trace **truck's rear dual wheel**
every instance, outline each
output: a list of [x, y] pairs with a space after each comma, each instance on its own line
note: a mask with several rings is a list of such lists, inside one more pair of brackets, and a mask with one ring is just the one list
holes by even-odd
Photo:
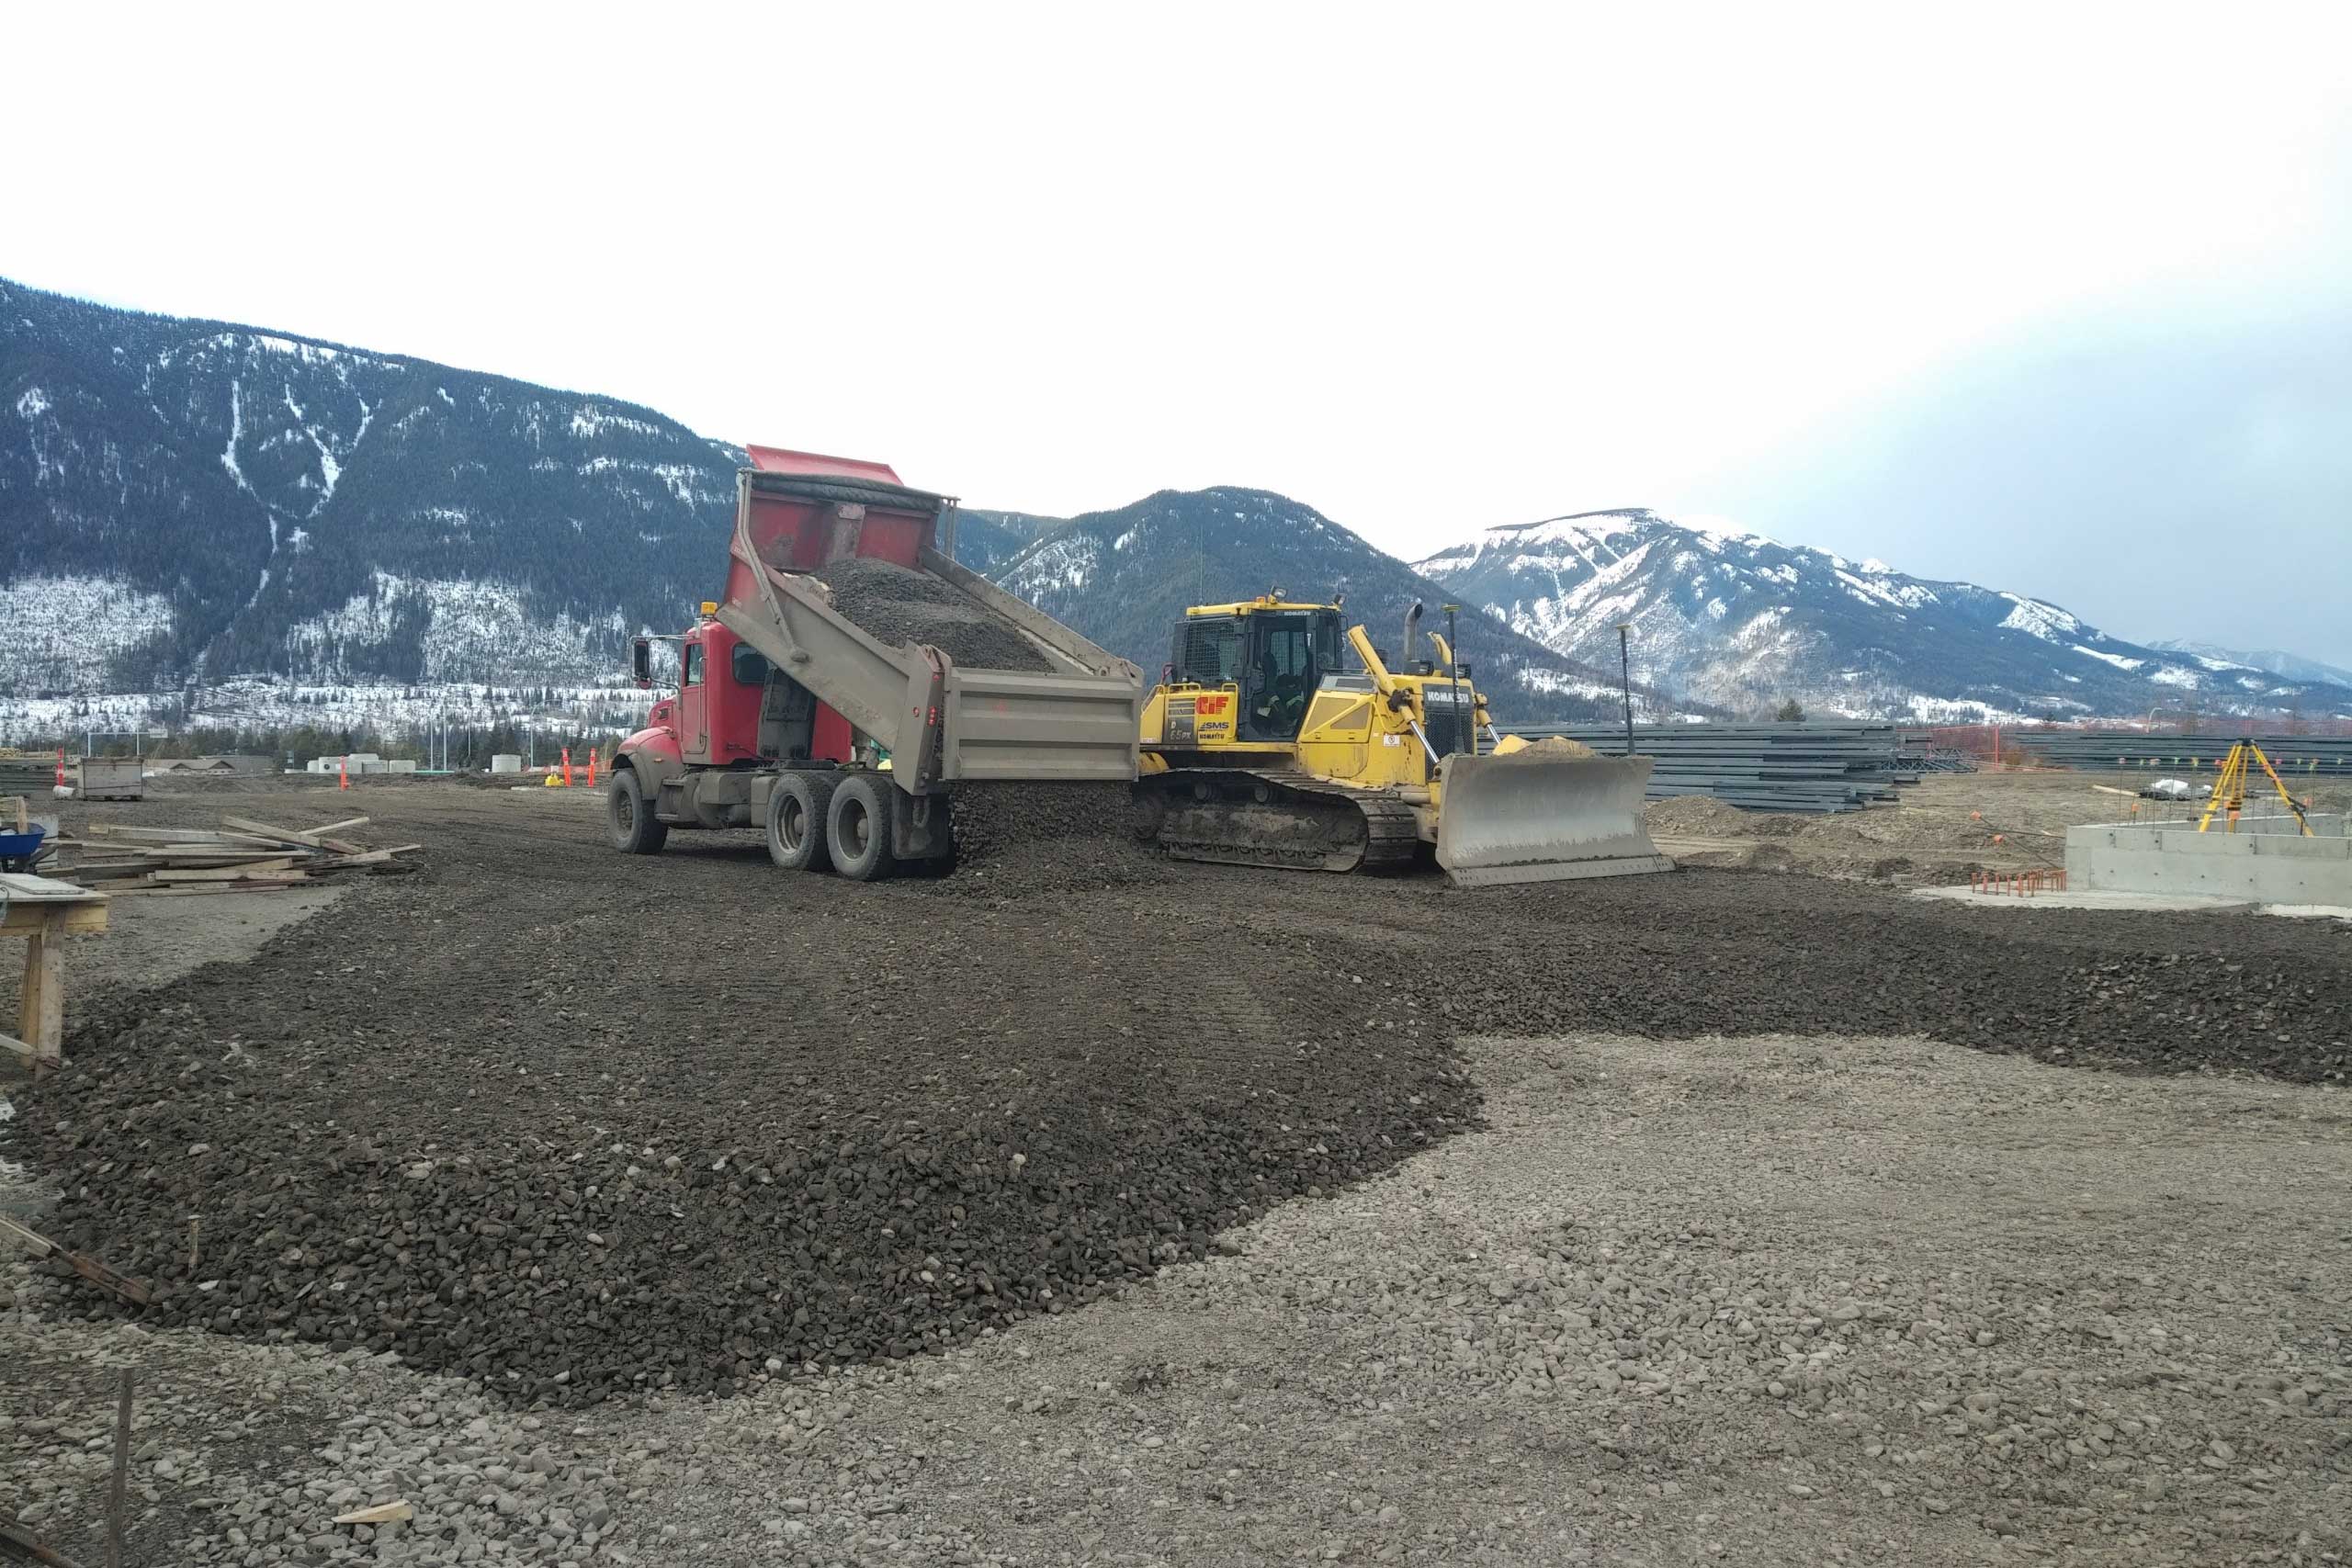
[[770, 794], [766, 823], [767, 849], [773, 862], [781, 868], [821, 873], [832, 868], [828, 840], [827, 818], [837, 781], [820, 774], [787, 771], [777, 779]]
[[853, 773], [842, 778], [834, 790], [825, 816], [826, 836], [834, 868], [843, 876], [859, 881], [879, 880], [891, 874], [898, 865], [893, 848], [892, 785], [869, 773]]

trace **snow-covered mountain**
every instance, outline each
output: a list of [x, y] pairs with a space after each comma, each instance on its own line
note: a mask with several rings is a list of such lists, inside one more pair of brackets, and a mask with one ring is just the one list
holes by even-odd
[[[1351, 619], [1364, 623], [1379, 648], [1395, 649], [1407, 607], [1420, 600], [1430, 613], [1427, 625], [1442, 633], [1444, 590], [1313, 508], [1273, 492], [1220, 486], [1198, 491], [1162, 491], [1128, 506], [1054, 524], [1026, 519], [1041, 531], [1034, 543], [1001, 564], [992, 574], [1005, 588], [1154, 673], [1169, 658], [1170, 634], [1189, 604], [1234, 602], [1278, 590], [1303, 601], [1342, 594]], [[1502, 719], [1524, 722], [1606, 718], [1616, 714], [1621, 701], [1613, 649], [1606, 669], [1563, 655], [1474, 610], [1461, 621], [1461, 653]], [[1634, 694], [1643, 716], [1658, 718], [1690, 708], [1643, 685]]]
[[324, 683], [355, 678], [582, 681], [619, 674], [622, 639], [643, 625], [673, 626], [720, 570], [741, 455], [645, 408], [253, 328], [119, 311], [0, 281], [0, 692], [16, 694], [172, 689], [256, 671]]
[[2352, 688], [2352, 670], [2278, 649], [2237, 650], [2204, 642], [2159, 638], [2147, 646], [2164, 652], [2188, 655], [2266, 671], [2290, 681], [2325, 683]]
[[2233, 659], [2135, 645], [2108, 636], [2056, 605], [2018, 594], [1907, 576], [1874, 559], [1858, 562], [1711, 520], [1676, 520], [1632, 507], [1493, 528], [1415, 563], [1416, 570], [1562, 655], [1599, 665], [1616, 659], [1619, 624], [1631, 623], [1631, 662], [1640, 679], [1745, 714], [1793, 696], [1810, 711], [1962, 721], [1989, 717], [2120, 716], [2191, 704], [2217, 713], [2352, 713], [2352, 692], [2345, 683], [2281, 675]]
[[[0, 742], [109, 723], [394, 725], [452, 711], [504, 724], [555, 694], [579, 724], [616, 723], [642, 696], [620, 683], [629, 633], [676, 628], [721, 577], [741, 452], [636, 405], [246, 326], [119, 311], [0, 281]], [[1921, 579], [1730, 528], [1618, 510], [1497, 529], [1408, 567], [1308, 506], [1266, 491], [1225, 488], [1156, 494], [1125, 508], [1070, 519], [967, 511], [957, 538], [961, 558], [1098, 641], [1156, 671], [1182, 607], [1283, 589], [1302, 597], [1340, 592], [1385, 647], [1410, 601], [1455, 597], [1493, 613], [1464, 624], [1463, 648], [1506, 718], [1590, 718], [1614, 712], [1617, 622], [1633, 622], [1636, 702], [1645, 716], [1749, 712], [1792, 695], [1817, 711], [1945, 716], [2127, 714], [2194, 704], [2215, 711], [2352, 713], [2352, 676], [2284, 656], [2128, 645], [2037, 599]]]

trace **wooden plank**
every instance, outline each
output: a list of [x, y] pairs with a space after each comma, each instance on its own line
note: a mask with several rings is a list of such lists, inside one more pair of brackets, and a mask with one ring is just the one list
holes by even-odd
[[236, 843], [253, 836], [227, 834], [209, 829], [159, 829], [131, 827], [107, 823], [92, 823], [85, 828], [86, 832], [105, 837], [163, 843]]
[[117, 896], [176, 897], [281, 890], [294, 884], [290, 881], [261, 881], [240, 884], [205, 884], [173, 886], [141, 884], [117, 890]]
[[81, 1563], [42, 1542], [23, 1525], [0, 1517], [0, 1557], [37, 1564], [43, 1568], [83, 1568]]
[[303, 836], [315, 840], [322, 840], [325, 836], [368, 824], [371, 818], [363, 815], [337, 821], [314, 829], [304, 830]]
[[274, 878], [276, 874], [290, 872], [296, 863], [292, 858], [282, 858], [251, 864], [213, 868], [160, 869], [152, 874], [155, 881], [168, 884], [192, 882], [223, 882], [252, 878]]
[[283, 858], [288, 852], [284, 848], [274, 847], [222, 852], [187, 852], [161, 849], [141, 851], [144, 859], [153, 868], [197, 869], [266, 863]]
[[33, 1046], [13, 1035], [0, 1032], [0, 1051], [28, 1061], [36, 1055]]
[[0, 1215], [0, 1236], [11, 1237], [38, 1258], [62, 1255], [78, 1274], [140, 1305], [150, 1304], [151, 1289], [142, 1281], [123, 1275], [85, 1255], [74, 1252], [5, 1215]]
[[23, 935], [51, 929], [72, 934], [106, 931], [109, 925], [104, 895], [88, 889], [75, 889], [89, 896], [88, 903], [37, 903], [11, 899], [0, 919], [0, 932]]
[[196, 886], [234, 888], [288, 884], [311, 880], [305, 872], [272, 872], [254, 874], [175, 873], [157, 873], [153, 880], [158, 886]]
[[221, 819], [224, 827], [251, 837], [260, 838], [285, 846], [307, 846], [312, 843], [300, 832], [240, 817], [227, 816]]
[[63, 985], [62, 931], [38, 930], [29, 934], [20, 990], [18, 1035], [33, 1046], [35, 1070], [56, 1067], [62, 1061]]
[[70, 884], [32, 874], [17, 873], [0, 873], [0, 891], [12, 902], [20, 900], [28, 903], [52, 902], [73, 902], [91, 899], [96, 897]]

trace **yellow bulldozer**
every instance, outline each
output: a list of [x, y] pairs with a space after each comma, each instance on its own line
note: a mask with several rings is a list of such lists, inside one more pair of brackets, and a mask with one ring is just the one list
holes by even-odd
[[[1342, 872], [1405, 865], [1428, 850], [1457, 885], [1486, 886], [1672, 870], [1645, 829], [1641, 811], [1650, 759], [1602, 757], [1573, 743], [1498, 736], [1484, 700], [1444, 636], [1426, 633], [1434, 658], [1419, 658], [1420, 604], [1409, 612], [1396, 659], [1385, 660], [1362, 626], [1344, 626], [1340, 604], [1294, 603], [1276, 592], [1251, 601], [1191, 607], [1175, 630], [1170, 662], [1143, 709], [1136, 798], [1137, 834], [1179, 859]], [[1352, 649], [1360, 669], [1346, 670], [1341, 647]]]

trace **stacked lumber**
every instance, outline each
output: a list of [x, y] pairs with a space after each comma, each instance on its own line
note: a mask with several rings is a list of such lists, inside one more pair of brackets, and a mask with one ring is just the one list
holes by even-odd
[[76, 863], [50, 870], [50, 874], [108, 893], [197, 894], [269, 890], [322, 879], [353, 869], [377, 873], [413, 870], [417, 863], [401, 859], [422, 849], [417, 843], [371, 849], [343, 836], [370, 820], [363, 815], [307, 830], [288, 829], [234, 816], [223, 818], [218, 829], [131, 827], [92, 823], [82, 837], [59, 841], [76, 850]]

